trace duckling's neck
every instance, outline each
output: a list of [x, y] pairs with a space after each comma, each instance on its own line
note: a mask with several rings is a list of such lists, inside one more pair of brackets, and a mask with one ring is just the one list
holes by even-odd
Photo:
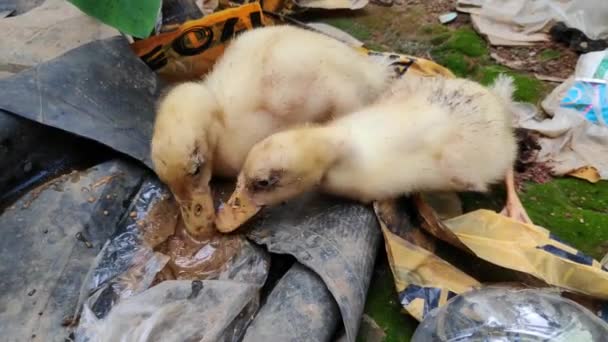
[[344, 155], [347, 140], [340, 134], [328, 126], [320, 127], [309, 128], [308, 136], [312, 137], [308, 148], [316, 152], [313, 155], [315, 163], [319, 168], [324, 170], [324, 173], [330, 170], [334, 164], [338, 162]]

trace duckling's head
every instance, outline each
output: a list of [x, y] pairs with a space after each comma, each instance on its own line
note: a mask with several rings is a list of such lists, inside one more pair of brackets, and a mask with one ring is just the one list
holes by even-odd
[[151, 146], [151, 157], [155, 171], [159, 177], [171, 190], [179, 204], [184, 222], [190, 233], [197, 236], [212, 228], [215, 212], [212, 195], [208, 184], [212, 174], [212, 159], [216, 140], [218, 133], [218, 118], [219, 106], [214, 96], [204, 84], [189, 82], [177, 86], [170, 90], [159, 102]]
[[250, 151], [242, 168], [237, 181], [236, 189], [226, 204], [219, 209], [216, 221], [216, 228], [220, 231], [225, 233], [233, 231], [252, 217], [264, 206], [274, 205], [287, 200], [307, 191], [314, 189], [321, 181], [327, 170], [335, 159], [335, 151], [329, 145], [322, 128], [307, 127], [299, 129], [281, 132], [273, 135], [256, 144]]

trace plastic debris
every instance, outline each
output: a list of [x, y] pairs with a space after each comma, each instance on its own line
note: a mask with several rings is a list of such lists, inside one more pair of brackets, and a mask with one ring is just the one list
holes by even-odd
[[441, 24], [447, 24], [453, 21], [457, 18], [458, 15], [457, 12], [449, 12], [447, 13], [441, 14], [438, 18]]
[[107, 318], [99, 319], [86, 306], [82, 317], [76, 341], [88, 342], [121, 341], [203, 341], [207, 342], [224, 341], [238, 341], [243, 333], [243, 325], [235, 325], [234, 322], [249, 321], [258, 307], [258, 288], [254, 285], [231, 281], [208, 280], [182, 281], [175, 280], [163, 282], [137, 295], [124, 300], [111, 310]]
[[[86, 281], [89, 270], [95, 262], [98, 251], [115, 231], [123, 203], [137, 188], [143, 177], [143, 170], [124, 162], [110, 161], [63, 179], [56, 187], [41, 186], [35, 197], [25, 196], [15, 204], [22, 208], [29, 202], [27, 208], [6, 211], [0, 217], [0, 223], [4, 236], [0, 241], [0, 255], [5, 262], [0, 263], [0, 281], [2, 289], [0, 305], [12, 309], [0, 311], [0, 328], [5, 341], [18, 341], [29, 340], [33, 334], [43, 341], [68, 338], [69, 333], [62, 324], [65, 317], [72, 317], [77, 310], [79, 301], [78, 287]], [[94, 188], [90, 187], [102, 178], [118, 174], [122, 175]], [[90, 205], [86, 200], [91, 194], [102, 199]], [[109, 193], [114, 195], [111, 201], [105, 198]], [[103, 209], [112, 213], [108, 216], [103, 215]], [[82, 191], [83, 186], [91, 189], [86, 192]]]
[[166, 80], [171, 81], [179, 81], [195, 79], [203, 75], [208, 71], [215, 61], [223, 52], [225, 43], [240, 31], [266, 25], [267, 19], [258, 3], [253, 3], [246, 5], [217, 12], [206, 16], [200, 19], [187, 22], [180, 26], [177, 30], [157, 35], [147, 39], [134, 42], [132, 46], [133, 51], [153, 70]]
[[[526, 229], [517, 228], [521, 223], [489, 211], [476, 211], [449, 219], [444, 222], [472, 252], [459, 253], [451, 247], [434, 239], [414, 223], [415, 218], [409, 214], [412, 202], [401, 199], [397, 201], [375, 203], [375, 209], [382, 228], [388, 257], [395, 281], [400, 303], [407, 312], [419, 321], [457, 295], [498, 282], [510, 282], [509, 287], [531, 286], [541, 288], [550, 288], [552, 284], [558, 283], [557, 291], [590, 309], [600, 317], [606, 320], [606, 296], [608, 292], [605, 288], [607, 271], [597, 262], [550, 236], [543, 238], [547, 233], [540, 227], [530, 226]], [[487, 214], [493, 218], [494, 222], [485, 222], [478, 218]], [[540, 240], [544, 240], [538, 247], [528, 248]], [[592, 279], [593, 285], [586, 283], [585, 279]], [[425, 219], [421, 214], [423, 228]]]
[[560, 102], [560, 107], [574, 109], [583, 115], [587, 120], [608, 128], [608, 87], [605, 82], [608, 82], [608, 50], [598, 52], [592, 52], [581, 56], [577, 64], [574, 83], [570, 87]]
[[[210, 69], [217, 58], [222, 54], [225, 45], [231, 37], [239, 31], [253, 29], [257, 27], [276, 24], [277, 19], [265, 13], [257, 2], [213, 13], [198, 20], [189, 21], [181, 26], [177, 30], [132, 43], [133, 51], [153, 70], [166, 81], [175, 82], [196, 79], [202, 76]], [[312, 24], [312, 28], [344, 42], [350, 45], [381, 63], [387, 64], [399, 76], [409, 70], [421, 74], [427, 74], [431, 73], [449, 76], [454, 76], [449, 70], [430, 61], [420, 58], [392, 53], [372, 51], [362, 47], [359, 41], [346, 33], [335, 28], [329, 28], [325, 25]]]
[[458, 0], [458, 11], [470, 13], [472, 22], [476, 30], [487, 37], [489, 42], [493, 45], [528, 45], [548, 40], [549, 36], [543, 32], [551, 25], [558, 21], [565, 22], [568, 27], [579, 29], [592, 39], [608, 38], [608, 26], [605, 19], [608, 15], [608, 3], [602, 0], [577, 1], [573, 0], [542, 0], [538, 1], [516, 0], [497, 1], [493, 0]]
[[0, 79], [0, 109], [13, 114], [73, 133], [99, 142], [141, 161], [151, 168], [149, 141], [151, 137], [155, 112], [154, 107], [162, 86], [156, 75], [132, 53], [124, 37], [114, 37], [108, 39], [95, 41], [76, 48], [52, 60], [40, 64], [35, 67], [8, 78]]
[[489, 210], [478, 210], [444, 221], [445, 225], [478, 257], [505, 268], [529, 274], [551, 285], [604, 300], [608, 300], [608, 270], [604, 269], [599, 262], [562, 242], [547, 230], [538, 226], [521, 223]]
[[597, 342], [604, 341], [608, 333], [608, 324], [574, 301], [561, 297], [557, 291], [529, 289], [513, 289], [505, 287], [487, 287], [468, 292], [455, 297], [444, 306], [429, 313], [416, 330], [411, 342], [426, 342], [487, 341], [489, 336], [496, 341], [552, 341], [561, 342], [580, 341]]
[[597, 178], [608, 179], [608, 161], [605, 157], [608, 153], [608, 103], [606, 82], [608, 78], [608, 54], [606, 50], [599, 52], [594, 52], [582, 55], [579, 59], [574, 75], [554, 89], [542, 102], [543, 108], [550, 118], [539, 120], [538, 110], [533, 105], [525, 104], [519, 104], [514, 107], [516, 126], [537, 132], [541, 135], [538, 140], [541, 148], [537, 156], [537, 161], [545, 163], [550, 166], [554, 175], [570, 175], [594, 182]]

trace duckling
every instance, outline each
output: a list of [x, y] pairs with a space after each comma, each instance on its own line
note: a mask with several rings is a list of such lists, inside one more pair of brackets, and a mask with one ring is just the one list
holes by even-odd
[[180, 84], [169, 91], [159, 102], [151, 146], [151, 157], [156, 174], [170, 189], [179, 203], [182, 215], [189, 233], [196, 236], [213, 229], [215, 214], [209, 183], [212, 176], [236, 177], [249, 150], [255, 143], [274, 133], [301, 123], [327, 121], [358, 109], [370, 103], [386, 91], [390, 83], [390, 69], [380, 63], [376, 63], [345, 44], [320, 33], [289, 26], [276, 26], [256, 29], [241, 34], [231, 42], [212, 70], [202, 81]]
[[[232, 232], [265, 206], [278, 204], [304, 192], [314, 189], [364, 202], [392, 199], [404, 194], [422, 191], [486, 191], [489, 185], [506, 177], [508, 182], [513, 182], [512, 173], [517, 151], [517, 145], [512, 126], [510, 106], [514, 88], [511, 77], [501, 76], [489, 89], [469, 80], [434, 77], [421, 77], [407, 74], [395, 83], [392, 88], [374, 104], [324, 125], [309, 125], [277, 133], [259, 142], [251, 149], [238, 178], [236, 188], [227, 203], [221, 207], [217, 215], [216, 226], [221, 232]], [[514, 188], [509, 186], [507, 214], [513, 217], [525, 213]]]

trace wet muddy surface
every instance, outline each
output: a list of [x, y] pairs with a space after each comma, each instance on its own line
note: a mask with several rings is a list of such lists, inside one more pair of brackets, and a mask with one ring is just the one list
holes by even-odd
[[[228, 235], [222, 234], [213, 229], [202, 234], [203, 238], [199, 237], [195, 238], [188, 233], [183, 222], [177, 203], [165, 187], [151, 189], [149, 194], [143, 194], [141, 198], [150, 202], [150, 206], [140, 206], [128, 213], [129, 217], [135, 221], [137, 229], [141, 235], [144, 244], [169, 257], [167, 264], [157, 276], [154, 283], [157, 284], [166, 280], [179, 280], [212, 279], [216, 277], [229, 266], [229, 261], [242, 249], [243, 239], [240, 235]], [[229, 185], [222, 183], [215, 192], [217, 203], [229, 195]]]
[[214, 234], [203, 240], [197, 240], [191, 237], [186, 230], [180, 218], [176, 227], [175, 234], [171, 236], [157, 248], [157, 251], [169, 256], [170, 260], [163, 272], [164, 276], [172, 276], [172, 279], [186, 280], [187, 279], [205, 279], [212, 278], [218, 274], [227, 265], [229, 260], [238, 252], [241, 247], [241, 239], [236, 235], [226, 235]]

